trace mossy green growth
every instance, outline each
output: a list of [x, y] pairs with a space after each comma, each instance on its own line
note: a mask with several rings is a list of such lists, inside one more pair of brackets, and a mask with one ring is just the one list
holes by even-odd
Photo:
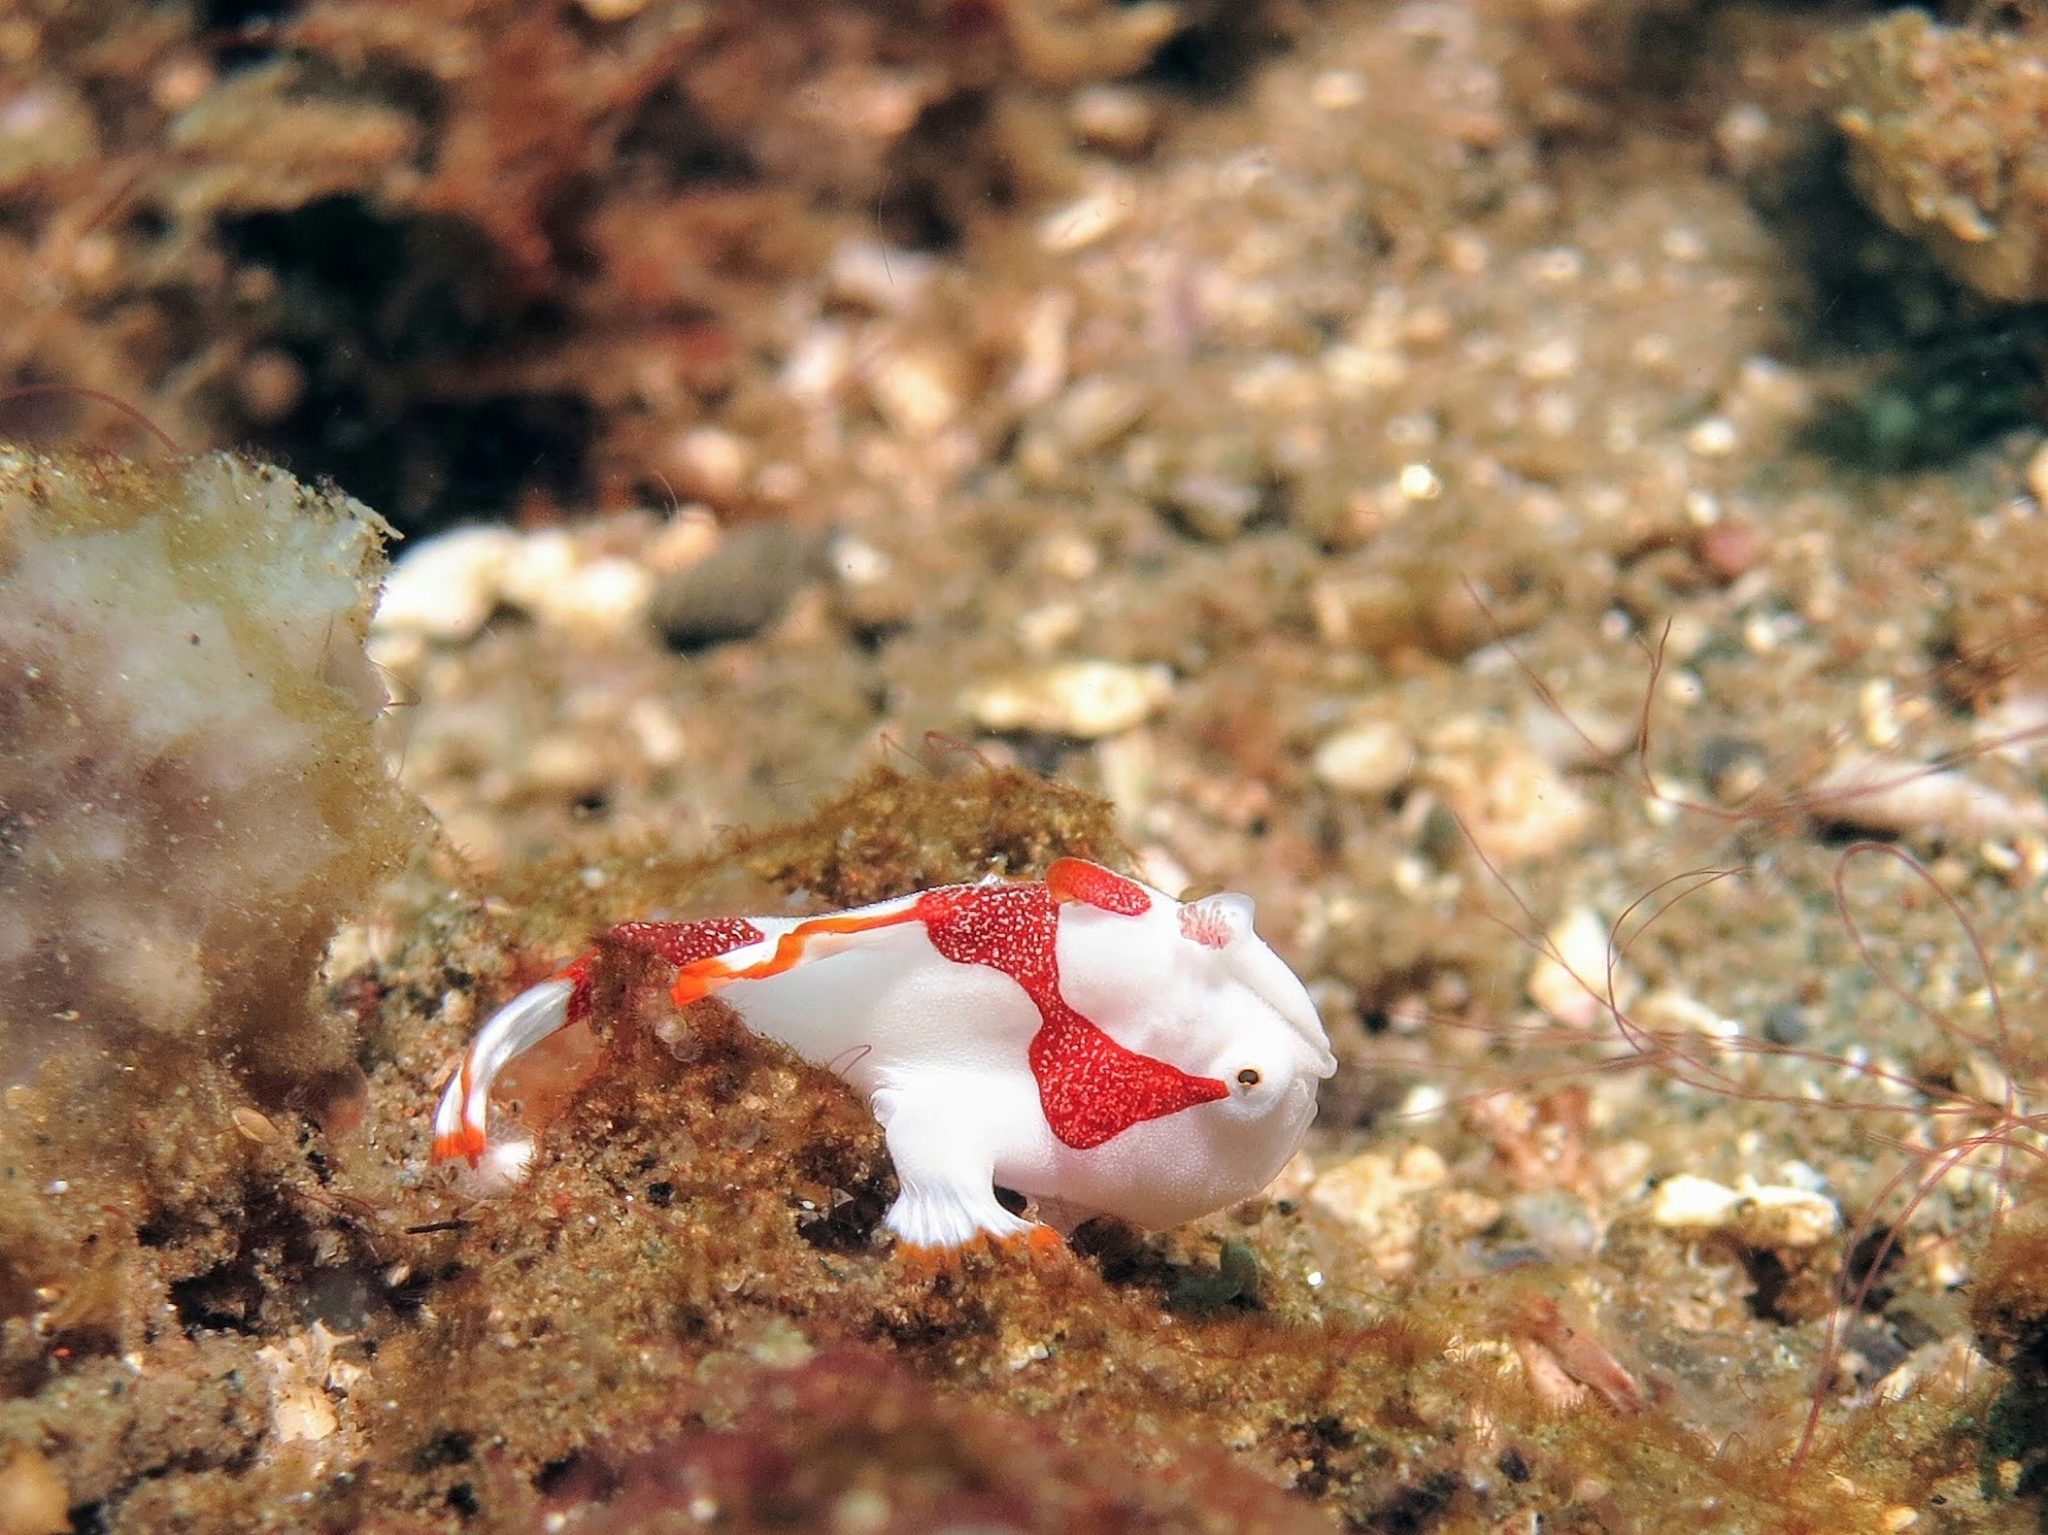
[[544, 860], [514, 873], [506, 883], [507, 904], [536, 943], [551, 943], [564, 953], [581, 947], [592, 932], [633, 916], [683, 917], [803, 909], [843, 909], [939, 885], [991, 876], [1036, 878], [1061, 856], [1083, 857], [1128, 872], [1135, 861], [1107, 802], [1080, 789], [969, 755], [945, 757], [936, 771], [879, 762], [799, 819], [766, 828], [733, 828], [706, 852], [680, 857], [659, 846], [634, 844], [592, 858], [585, 853]]
[[1059, 857], [1074, 856], [1128, 870], [1134, 858], [1104, 800], [1013, 767], [967, 762], [942, 777], [880, 763], [802, 822], [761, 833], [735, 833], [728, 852], [765, 882], [814, 894], [829, 906], [855, 906], [943, 883], [993, 874], [1013, 878], [1039, 877]]

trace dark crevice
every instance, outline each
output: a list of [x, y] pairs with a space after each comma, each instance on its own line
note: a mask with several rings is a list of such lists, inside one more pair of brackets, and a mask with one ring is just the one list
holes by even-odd
[[891, 153], [884, 194], [878, 199], [877, 222], [886, 240], [907, 248], [937, 252], [956, 250], [975, 217], [1012, 208], [1016, 193], [1000, 157], [990, 142], [990, 99], [979, 93], [965, 93], [929, 105]]
[[566, 322], [546, 304], [512, 298], [509, 283], [491, 281], [491, 253], [481, 234], [458, 220], [382, 218], [358, 198], [335, 196], [286, 213], [265, 213], [224, 221], [222, 239], [237, 260], [268, 277], [261, 326], [299, 371], [298, 396], [275, 419], [238, 421], [244, 439], [305, 477], [330, 477], [385, 513], [405, 533], [417, 533], [475, 517], [503, 516], [525, 495], [539, 490], [566, 500], [587, 494], [586, 459], [597, 424], [591, 402], [566, 393], [457, 394], [456, 383], [479, 356], [516, 356], [518, 348], [559, 334]]
[[741, 185], [758, 180], [757, 170], [747, 148], [718, 131], [679, 85], [667, 85], [655, 91], [642, 102], [619, 137], [614, 161], [629, 172], [643, 167], [656, 170], [671, 188], [699, 185]]
[[1844, 468], [1886, 474], [1955, 464], [2013, 428], [2035, 420], [2048, 398], [2048, 306], [1999, 306], [1985, 301], [1946, 273], [1920, 245], [1883, 224], [1860, 199], [1849, 180], [1845, 148], [1834, 135], [1819, 133], [1750, 186], [1751, 202], [1803, 272], [1805, 301], [1791, 317], [1811, 363], [1840, 369], [1852, 381], [1820, 406], [1802, 434], [1801, 446]]
[[198, 0], [196, 7], [197, 25], [204, 31], [238, 30], [246, 27], [276, 23], [289, 17], [297, 7], [296, 0]]

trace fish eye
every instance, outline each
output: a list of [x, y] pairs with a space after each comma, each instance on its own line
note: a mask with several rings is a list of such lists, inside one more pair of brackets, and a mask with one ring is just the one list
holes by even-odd
[[1248, 1067], [1240, 1070], [1236, 1075], [1237, 1083], [1247, 1088], [1258, 1086], [1262, 1079], [1261, 1074], [1257, 1069]]

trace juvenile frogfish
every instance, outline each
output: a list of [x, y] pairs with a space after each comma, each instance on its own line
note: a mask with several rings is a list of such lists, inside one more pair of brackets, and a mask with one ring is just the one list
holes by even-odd
[[[1094, 863], [1062, 858], [1041, 880], [948, 885], [827, 916], [623, 922], [610, 941], [643, 949], [677, 968], [672, 994], [679, 1006], [715, 993], [750, 1028], [833, 1070], [863, 1094], [883, 1129], [901, 1189], [884, 1222], [902, 1246], [947, 1251], [982, 1242], [1042, 1244], [1099, 1213], [1162, 1229], [1258, 1194], [1299, 1147], [1315, 1113], [1317, 1085], [1336, 1068], [1322, 1024], [1301, 980], [1254, 931], [1252, 900], [1230, 892], [1187, 903]], [[493, 1082], [512, 1059], [591, 1012], [595, 950], [504, 1004], [483, 1026], [448, 1085], [435, 1117], [434, 1158], [479, 1164], [491, 1149], [485, 1124]], [[1039, 1220], [1013, 1215], [995, 1196], [998, 1186], [1028, 1198]]]

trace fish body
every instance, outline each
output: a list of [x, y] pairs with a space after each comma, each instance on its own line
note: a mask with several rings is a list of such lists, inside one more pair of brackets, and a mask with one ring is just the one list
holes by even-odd
[[[884, 1222], [904, 1245], [936, 1250], [1037, 1236], [1036, 1224], [1006, 1210], [994, 1197], [997, 1186], [1028, 1196], [1046, 1224], [1063, 1231], [1094, 1214], [1113, 1214], [1147, 1227], [1166, 1227], [1258, 1193], [1299, 1146], [1314, 1113], [1316, 1086], [1336, 1065], [1306, 988], [1253, 930], [1250, 899], [1227, 893], [1189, 904], [1090, 862], [1060, 860], [1042, 880], [950, 885], [824, 917], [621, 923], [612, 940], [648, 950], [676, 967], [676, 1002], [717, 994], [748, 1027], [837, 1072], [866, 1097], [883, 1128], [902, 1190]], [[436, 1118], [435, 1158], [483, 1159], [490, 1085], [505, 1063], [590, 1010], [594, 953], [512, 1000], [487, 1022], [447, 1088]]]

